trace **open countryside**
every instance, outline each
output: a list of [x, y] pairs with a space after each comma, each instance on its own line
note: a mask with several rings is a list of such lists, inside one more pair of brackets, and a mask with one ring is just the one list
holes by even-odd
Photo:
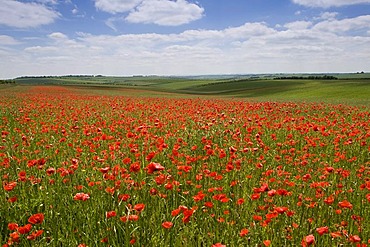
[[358, 74], [352, 74], [350, 78], [323, 79], [289, 78], [199, 78], [74, 76], [39, 78], [19, 78], [1, 86], [1, 115], [0, 124], [2, 141], [0, 148], [2, 186], [1, 201], [1, 243], [5, 246], [249, 246], [368, 246], [370, 239], [370, 227], [367, 216], [370, 212], [370, 145], [369, 80]]

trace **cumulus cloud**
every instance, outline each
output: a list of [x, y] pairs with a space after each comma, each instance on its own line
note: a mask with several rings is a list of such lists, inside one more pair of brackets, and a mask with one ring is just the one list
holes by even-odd
[[133, 9], [143, 1], [144, 0], [95, 0], [95, 7], [100, 10], [106, 12], [114, 14], [117, 13], [123, 13], [129, 11]]
[[52, 34], [48, 35], [48, 37], [53, 39], [56, 40], [65, 40], [69, 38], [64, 34], [59, 32], [53, 32], [55, 33], [50, 33]]
[[60, 15], [59, 13], [44, 6], [45, 5], [34, 3], [25, 3], [12, 0], [3, 0], [0, 6], [0, 24], [12, 27], [20, 28], [24, 28], [37, 27], [43, 25], [49, 24], [54, 22]]
[[144, 0], [138, 7], [127, 16], [126, 20], [133, 23], [153, 23], [158, 25], [171, 26], [175, 26], [188, 23], [192, 21], [200, 19], [203, 15], [204, 9], [196, 4], [190, 3], [184, 0], [170, 1], [172, 0]]
[[339, 33], [341, 32], [354, 31], [362, 29], [366, 29], [369, 30], [370, 28], [370, 15], [365, 15], [363, 16], [359, 16], [354, 18], [350, 18], [339, 20], [333, 19], [320, 22], [315, 25], [314, 28], [321, 31], [335, 32]]
[[[233, 73], [301, 72], [342, 72], [366, 70], [363, 66], [370, 64], [370, 16], [360, 16], [354, 18], [317, 20], [310, 22], [305, 21], [282, 24], [283, 28], [272, 27], [262, 22], [248, 23], [238, 26], [217, 30], [189, 30], [179, 33], [162, 34], [154, 33], [111, 35], [96, 35], [85, 33], [78, 33], [76, 38], [72, 38], [64, 33], [54, 32], [45, 37], [44, 44], [29, 45], [12, 53], [10, 49], [4, 50], [4, 59], [0, 60], [1, 73], [14, 73], [13, 64], [17, 64], [18, 71], [15, 76], [30, 74], [94, 74], [117, 75], [148, 74], [173, 75], [198, 74]], [[11, 37], [0, 37], [4, 40], [12, 41]], [[356, 36], [350, 33], [356, 30]]]
[[310, 28], [308, 27], [312, 26], [312, 22], [306, 21], [297, 21], [289, 23], [288, 23], [283, 26], [289, 29], [300, 30]]
[[338, 12], [325, 12], [321, 13], [319, 17], [313, 18], [316, 20], [333, 20], [338, 16]]
[[294, 3], [309, 7], [318, 7], [325, 8], [334, 7], [338, 7], [347, 5], [364, 4], [369, 4], [370, 2], [370, 0], [292, 0]]
[[195, 3], [191, 3], [185, 0], [95, 0], [95, 7], [99, 10], [113, 14], [120, 14], [127, 13], [126, 18], [118, 18], [116, 17], [108, 19], [107, 24], [110, 27], [115, 30], [114, 21], [121, 20], [119, 21], [126, 20], [127, 22], [136, 23], [155, 24], [165, 26], [175, 26], [184, 24], [200, 19], [203, 15], [204, 9]]
[[13, 38], [13, 37], [5, 35], [0, 35], [0, 45], [15, 45], [20, 44], [20, 42]]

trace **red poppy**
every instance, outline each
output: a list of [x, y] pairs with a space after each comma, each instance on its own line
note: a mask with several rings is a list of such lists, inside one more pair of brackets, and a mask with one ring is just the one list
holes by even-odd
[[331, 232], [330, 235], [332, 238], [337, 238], [342, 236], [342, 233], [338, 231], [336, 232]]
[[221, 243], [215, 243], [217, 244], [213, 244], [212, 247], [226, 247], [226, 245], [224, 245]]
[[312, 235], [309, 235], [305, 237], [304, 238], [301, 243], [302, 247], [306, 247], [311, 245], [315, 243], [315, 239], [314, 235], [310, 234]]
[[76, 200], [86, 201], [86, 200], [90, 199], [90, 198], [89, 194], [87, 194], [80, 192], [81, 193], [77, 193], [74, 197], [73, 199]]
[[133, 162], [130, 166], [130, 172], [131, 172], [135, 173], [140, 171], [141, 168], [140, 163], [136, 162], [134, 164]]
[[329, 228], [326, 226], [322, 227], [316, 228], [316, 232], [320, 234], [318, 235], [322, 235], [326, 233], [329, 233]]
[[270, 246], [271, 242], [270, 240], [264, 240], [263, 242], [266, 247], [269, 246]]
[[361, 242], [361, 238], [357, 235], [354, 235], [350, 236], [350, 241], [355, 243], [356, 242]]
[[50, 167], [46, 170], [46, 174], [49, 176], [53, 175], [54, 173], [55, 175], [56, 169], [52, 167]]
[[10, 203], [13, 203], [17, 201], [18, 200], [17, 196], [12, 196], [14, 197], [10, 197], [7, 201]]
[[38, 214], [35, 214], [29, 217], [28, 222], [32, 224], [41, 224], [43, 222], [44, 218], [44, 214], [40, 213], [36, 213]]
[[139, 212], [143, 211], [145, 207], [145, 204], [141, 203], [138, 204], [137, 203], [134, 207], [134, 211], [135, 210]]
[[256, 193], [252, 195], [251, 198], [253, 200], [258, 200], [260, 198], [260, 194], [258, 193]]
[[183, 211], [183, 215], [184, 215], [182, 220], [185, 224], [189, 222], [191, 217], [193, 214], [195, 210], [191, 209], [185, 209], [187, 210]]
[[18, 228], [18, 224], [16, 223], [9, 223], [8, 225], [8, 229], [11, 231], [17, 230]]
[[137, 221], [139, 220], [139, 216], [137, 215], [127, 215], [129, 216], [124, 216], [120, 217], [120, 219], [122, 222], [133, 221]]
[[120, 194], [118, 197], [119, 200], [122, 201], [127, 201], [131, 196], [128, 194]]
[[179, 209], [174, 209], [171, 213], [172, 216], [174, 217], [178, 215], [181, 211], [181, 209], [177, 208]]
[[345, 200], [338, 203], [338, 204], [341, 208], [345, 208], [352, 209], [353, 207], [353, 206], [349, 201]]
[[203, 198], [207, 195], [202, 192], [204, 191], [200, 191], [196, 194], [198, 195], [193, 196], [194, 201], [197, 202], [203, 200]]
[[26, 234], [30, 232], [32, 227], [32, 225], [30, 224], [26, 224], [28, 225], [18, 227], [18, 229], [17, 229], [20, 234]]
[[239, 234], [241, 238], [242, 237], [246, 236], [249, 232], [249, 230], [245, 228], [243, 228], [240, 232]]
[[10, 235], [10, 240], [13, 242], [19, 242], [20, 240], [20, 236], [18, 232], [12, 232], [14, 233], [10, 233], [9, 237]]
[[147, 169], [147, 173], [150, 174], [154, 173], [156, 171], [161, 171], [165, 169], [161, 164], [153, 162], [152, 162], [145, 168]]
[[257, 215], [253, 215], [253, 220], [258, 221], [262, 221], [263, 217], [262, 219], [262, 216]]
[[33, 240], [40, 236], [41, 236], [44, 231], [45, 230], [38, 230], [31, 233], [31, 234], [27, 236], [28, 241], [29, 240]]
[[241, 198], [239, 198], [236, 203], [238, 205], [242, 205], [245, 201], [245, 199]]
[[6, 181], [3, 185], [4, 190], [7, 191], [11, 191], [16, 187], [17, 183], [18, 182], [13, 181], [15, 182], [6, 183]]
[[116, 216], [117, 215], [115, 211], [109, 211], [107, 212], [106, 213], [106, 218], [108, 219]]
[[162, 227], [166, 229], [170, 229], [173, 225], [173, 223], [171, 222], [167, 221], [162, 223]]

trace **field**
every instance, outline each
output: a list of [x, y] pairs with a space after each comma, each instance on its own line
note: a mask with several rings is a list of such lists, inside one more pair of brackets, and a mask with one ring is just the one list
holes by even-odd
[[289, 101], [312, 102], [341, 103], [356, 105], [370, 105], [370, 73], [359, 74], [332, 74], [337, 80], [313, 79], [309, 79], [309, 76], [315, 76], [322, 77], [322, 75], [286, 75], [285, 78], [296, 77], [308, 78], [299, 80], [289, 79], [282, 79], [276, 80], [280, 75], [238, 76], [217, 76], [213, 77], [209, 76], [199, 77], [168, 77], [146, 76], [124, 77], [78, 76], [21, 78], [14, 80], [21, 85], [50, 85], [50, 84], [85, 88], [115, 89], [113, 90], [103, 90], [107, 93], [121, 95], [134, 90], [140, 90], [140, 94], [161, 96], [168, 93], [173, 94], [182, 95], [182, 97], [205, 96], [213, 96], [230, 98], [230, 97], [256, 100], [257, 101], [276, 101], [285, 102]]
[[370, 246], [370, 146], [369, 79], [310, 80], [196, 79], [142, 78], [130, 78], [123, 86], [122, 78], [117, 82], [91, 83], [81, 83], [81, 77], [72, 82], [60, 81], [36, 82], [18, 80], [15, 85], [0, 86], [0, 173], [2, 184], [0, 191], [0, 243], [5, 246], [259, 246]]

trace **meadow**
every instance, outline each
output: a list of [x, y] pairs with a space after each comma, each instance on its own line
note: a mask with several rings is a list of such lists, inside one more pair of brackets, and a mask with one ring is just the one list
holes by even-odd
[[135, 78], [135, 85], [99, 84], [68, 83], [64, 82], [30, 83], [0, 86], [0, 173], [2, 184], [0, 191], [0, 245], [5, 246], [277, 246], [370, 246], [370, 119], [368, 95], [370, 84], [366, 79], [325, 81], [315, 80], [261, 80], [246, 79], [214, 80], [206, 79], [146, 80]]

